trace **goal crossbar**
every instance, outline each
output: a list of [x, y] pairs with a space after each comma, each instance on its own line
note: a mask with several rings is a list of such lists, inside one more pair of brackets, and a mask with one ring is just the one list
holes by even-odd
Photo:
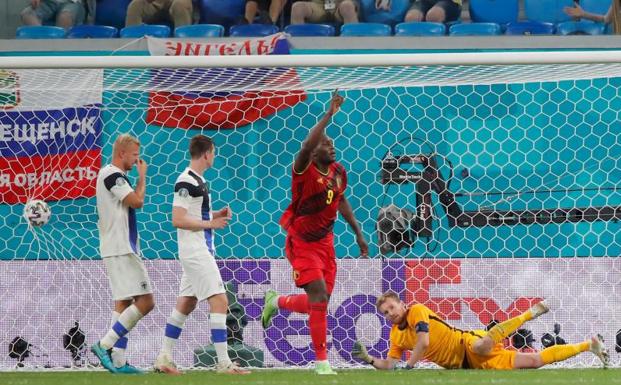
[[259, 55], [250, 57], [246, 56], [98, 56], [78, 57], [60, 56], [46, 57], [36, 56], [6, 57], [0, 58], [0, 68], [11, 69], [78, 68], [176, 68], [221, 67], [251, 68], [256, 67], [364, 67], [387, 66], [478, 65], [516, 65], [539, 64], [621, 64], [621, 49], [612, 51], [554, 51], [514, 52], [489, 52], [398, 54], [381, 54], [309, 55]]

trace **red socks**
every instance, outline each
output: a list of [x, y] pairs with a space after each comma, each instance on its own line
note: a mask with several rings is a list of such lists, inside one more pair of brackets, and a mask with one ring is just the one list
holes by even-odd
[[301, 294], [297, 295], [281, 296], [278, 299], [278, 308], [283, 309], [293, 312], [307, 314], [309, 313], [309, 307], [308, 296], [305, 294]]
[[326, 344], [327, 334], [327, 303], [323, 302], [324, 303], [314, 303], [310, 304], [310, 311], [309, 322], [311, 337], [316, 355], [316, 361], [323, 361], [327, 360], [327, 348]]
[[326, 344], [327, 326], [327, 303], [315, 303], [309, 304], [308, 297], [306, 294], [301, 294], [297, 295], [280, 296], [278, 300], [278, 307], [292, 312], [309, 314], [309, 324], [311, 337], [316, 355], [316, 361], [322, 361], [327, 360], [327, 348]]

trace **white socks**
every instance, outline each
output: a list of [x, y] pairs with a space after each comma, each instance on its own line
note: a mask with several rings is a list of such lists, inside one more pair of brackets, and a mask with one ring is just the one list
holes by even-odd
[[231, 361], [228, 355], [226, 321], [226, 314], [216, 313], [210, 313], [210, 325], [212, 340], [213, 344], [214, 344], [218, 360], [218, 363], [222, 365], [231, 363]]
[[165, 334], [162, 345], [161, 353], [166, 354], [172, 356], [172, 351], [182, 331], [187, 315], [183, 314], [176, 309], [173, 310], [167, 321], [165, 329]]
[[127, 308], [119, 315], [118, 319], [104, 337], [100, 341], [101, 348], [108, 349], [113, 347], [118, 340], [126, 335], [136, 324], [143, 316], [135, 305], [132, 305]]

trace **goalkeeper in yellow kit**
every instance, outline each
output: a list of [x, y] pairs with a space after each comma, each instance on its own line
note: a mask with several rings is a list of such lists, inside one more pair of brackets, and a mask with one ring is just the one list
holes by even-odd
[[373, 366], [378, 369], [393, 369], [400, 360], [404, 351], [411, 350], [411, 355], [406, 365], [407, 369], [413, 368], [416, 363], [424, 359], [447, 369], [507, 369], [538, 368], [548, 364], [564, 360], [586, 351], [591, 351], [601, 360], [604, 366], [608, 365], [609, 355], [601, 336], [595, 336], [581, 343], [553, 346], [536, 353], [525, 353], [503, 349], [501, 341], [513, 333], [524, 323], [546, 313], [550, 310], [544, 302], [540, 302], [521, 315], [498, 324], [487, 332], [478, 330], [472, 331], [465, 331], [452, 327], [427, 307], [419, 303], [408, 308], [395, 293], [387, 292], [377, 300], [377, 308], [392, 324], [390, 335], [390, 347], [387, 359], [382, 359], [370, 356], [363, 345], [358, 342], [354, 344], [352, 355]]

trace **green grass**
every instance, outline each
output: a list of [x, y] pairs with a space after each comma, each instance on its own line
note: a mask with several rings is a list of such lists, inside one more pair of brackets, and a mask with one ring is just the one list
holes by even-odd
[[621, 369], [565, 369], [563, 370], [520, 370], [508, 371], [444, 370], [384, 371], [360, 370], [341, 370], [337, 376], [317, 376], [312, 371], [294, 370], [260, 370], [246, 376], [217, 375], [213, 372], [201, 371], [191, 371], [181, 376], [170, 376], [151, 374], [138, 376], [114, 375], [104, 372], [0, 372], [0, 385], [158, 385], [281, 385], [321, 385], [325, 384], [334, 385], [362, 385], [375, 384], [398, 385], [450, 384], [468, 385], [497, 384], [526, 384], [530, 385], [537, 384], [547, 385], [564, 384], [594, 384], [601, 385], [616, 384], [621, 385]]

